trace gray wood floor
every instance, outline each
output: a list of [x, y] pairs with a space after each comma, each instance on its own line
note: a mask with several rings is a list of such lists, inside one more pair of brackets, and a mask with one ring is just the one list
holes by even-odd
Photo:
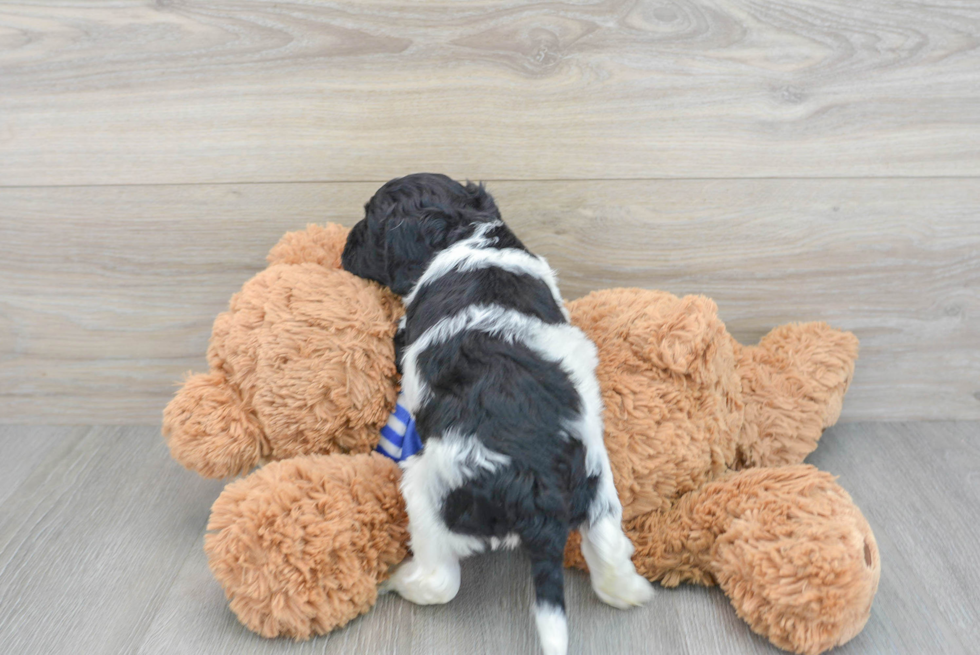
[[[230, 612], [220, 589], [209, 573], [201, 546], [209, 509], [223, 483], [203, 480], [172, 463], [156, 430], [148, 427], [0, 427], [0, 653], [286, 654], [333, 653], [412, 653], [418, 655], [537, 652], [528, 608], [531, 595], [528, 565], [519, 553], [502, 553], [466, 561], [460, 597], [444, 607], [417, 607], [394, 597], [383, 598], [373, 611], [342, 630], [306, 643], [263, 639], [245, 630]], [[810, 462], [839, 476], [875, 529], [884, 565], [880, 588], [867, 629], [837, 653], [970, 653], [980, 641], [980, 523], [980, 422], [847, 424], [828, 431]], [[583, 574], [568, 572], [571, 653], [780, 653], [750, 632], [718, 590], [690, 587], [661, 591], [650, 606], [630, 612], [613, 611], [596, 601]]]

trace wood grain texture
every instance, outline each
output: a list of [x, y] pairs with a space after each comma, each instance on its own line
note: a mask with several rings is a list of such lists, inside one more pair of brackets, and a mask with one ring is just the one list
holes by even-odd
[[[971, 179], [925, 180], [710, 180], [555, 182], [497, 182], [488, 186], [518, 235], [559, 270], [565, 297], [575, 298], [597, 288], [636, 286], [712, 296], [733, 335], [752, 344], [773, 326], [790, 321], [824, 320], [857, 333], [863, 345], [856, 376], [844, 406], [844, 419], [980, 418], [980, 185]], [[264, 255], [283, 232], [314, 222], [354, 223], [376, 184], [207, 185], [0, 189], [0, 331], [0, 422], [67, 423], [156, 423], [183, 372], [202, 369], [212, 320], [247, 279], [264, 266]]]
[[980, 175], [980, 5], [968, 1], [926, 2], [790, 0], [536, 2], [488, 1], [410, 3], [211, 0], [205, 2], [123, 0], [79, 3], [7, 2], [0, 9], [0, 185], [383, 180], [424, 168], [483, 179], [628, 179], [659, 177], [880, 176]]
[[0, 507], [2, 507], [7, 497], [23, 484], [26, 479], [47, 459], [63, 457], [61, 450], [67, 444], [71, 444], [85, 432], [87, 428], [79, 427], [68, 430], [62, 427], [41, 425], [39, 426], [9, 426], [0, 430], [0, 483]]
[[[465, 560], [459, 596], [446, 606], [417, 607], [395, 596], [382, 597], [372, 611], [342, 629], [306, 642], [262, 639], [239, 624], [210, 573], [203, 550], [193, 548], [139, 648], [139, 655], [234, 653], [244, 655], [342, 655], [350, 653], [389, 653], [401, 655], [535, 655], [539, 652], [530, 608], [533, 601], [529, 563], [521, 553], [503, 552]], [[684, 587], [659, 593], [648, 607], [626, 612], [613, 609], [597, 601], [585, 574], [576, 571], [566, 572], [566, 594], [570, 627], [570, 654], [629, 653], [667, 653], [709, 655], [717, 653], [776, 654], [782, 652], [754, 634], [738, 619], [724, 595], [714, 589]]]
[[[152, 428], [95, 428], [83, 430], [62, 428], [60, 442], [52, 446], [43, 439], [20, 438], [33, 445], [44, 460], [0, 506], [0, 653], [133, 653], [192, 545], [199, 549], [211, 502], [221, 490], [221, 482], [202, 480], [173, 462], [157, 431]], [[2, 428], [4, 446], [22, 429]], [[2, 460], [17, 455], [18, 450], [4, 448]]]
[[[538, 651], [529, 610], [532, 597], [529, 565], [521, 552], [498, 553], [465, 560], [460, 595], [446, 606], [418, 607], [390, 595], [345, 628], [307, 642], [261, 638], [240, 626], [208, 569], [201, 542], [208, 510], [222, 483], [201, 480], [170, 461], [159, 437], [150, 428], [42, 428], [50, 441], [23, 438], [29, 428], [0, 426], [0, 462], [12, 457], [11, 443], [29, 444], [15, 454], [41, 463], [0, 506], [0, 651], [19, 655], [139, 653], [143, 655], [336, 655], [352, 653], [392, 653], [418, 655], [536, 655]], [[838, 476], [874, 529], [882, 560], [882, 578], [869, 622], [862, 633], [834, 654], [897, 653], [973, 654], [980, 635], [980, 530], [974, 516], [980, 499], [980, 422], [939, 423], [855, 423], [831, 428], [808, 461]], [[720, 590], [685, 586], [660, 591], [649, 606], [623, 613], [597, 602], [584, 573], [567, 572], [571, 655], [618, 653], [662, 653], [702, 655], [783, 653], [749, 631]]]

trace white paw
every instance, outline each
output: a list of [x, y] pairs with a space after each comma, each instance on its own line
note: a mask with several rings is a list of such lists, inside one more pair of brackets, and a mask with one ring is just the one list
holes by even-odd
[[396, 592], [410, 602], [421, 605], [442, 604], [447, 603], [457, 595], [460, 583], [460, 579], [458, 567], [438, 568], [423, 568], [414, 561], [409, 561], [400, 566], [386, 584], [381, 587]]
[[645, 604], [653, 598], [655, 592], [651, 583], [634, 571], [624, 575], [615, 575], [613, 571], [608, 571], [606, 575], [602, 575], [599, 579], [593, 578], [593, 588], [600, 600], [609, 605], [621, 609], [627, 609]]

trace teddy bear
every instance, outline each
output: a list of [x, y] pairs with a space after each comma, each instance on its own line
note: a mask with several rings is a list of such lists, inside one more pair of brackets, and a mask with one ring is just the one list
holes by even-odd
[[[721, 586], [742, 619], [777, 646], [797, 653], [818, 654], [857, 635], [868, 619], [880, 575], [880, 560], [873, 533], [861, 512], [832, 476], [802, 463], [840, 413], [857, 355], [857, 338], [820, 322], [777, 326], [755, 346], [741, 346], [727, 332], [711, 299], [638, 289], [600, 290], [567, 304], [572, 321], [596, 343], [599, 355], [598, 377], [605, 405], [605, 438], [638, 572], [668, 588], [683, 582]], [[213, 505], [205, 545], [210, 566], [241, 622], [261, 635], [306, 638], [335, 629], [370, 609], [390, 569], [408, 555], [407, 518], [398, 486], [399, 465], [373, 450], [396, 400], [398, 384], [392, 337], [402, 310], [397, 298], [384, 288], [342, 271], [339, 261], [347, 230], [330, 225], [287, 234], [268, 255], [269, 267], [248, 282], [216, 320], [208, 351], [209, 373], [190, 377], [165, 410], [163, 430], [175, 460], [205, 476], [225, 478], [269, 461], [253, 473], [230, 483]], [[566, 548], [566, 565], [585, 569], [575, 533]]]

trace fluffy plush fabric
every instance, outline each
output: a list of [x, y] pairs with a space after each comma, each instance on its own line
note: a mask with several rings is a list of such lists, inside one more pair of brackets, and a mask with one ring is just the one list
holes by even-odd
[[247, 626], [266, 637], [283, 635], [302, 639], [331, 630], [368, 610], [377, 599], [377, 583], [385, 578], [389, 567], [401, 561], [407, 554], [407, 515], [398, 489], [399, 469], [393, 461], [376, 453], [340, 457], [311, 456], [270, 463], [247, 478], [231, 483], [213, 505], [205, 546], [212, 571], [228, 588], [231, 608]]
[[[569, 305], [573, 321], [597, 343], [600, 355], [599, 376], [605, 404], [606, 443], [623, 506], [626, 531], [635, 545], [634, 563], [643, 576], [669, 587], [684, 582], [721, 585], [741, 617], [781, 648], [809, 654], [819, 653], [854, 637], [866, 623], [881, 572], [873, 532], [849, 496], [827, 474], [800, 463], [816, 446], [823, 429], [838, 420], [844, 393], [853, 375], [857, 338], [821, 323], [780, 326], [753, 347], [741, 346], [728, 335], [710, 299], [634, 289], [597, 291]], [[566, 547], [566, 564], [585, 568], [577, 537]]]
[[[619, 289], [597, 292], [568, 304], [573, 321], [597, 343], [600, 362], [597, 372], [605, 401], [605, 438], [624, 511], [625, 528], [636, 547], [634, 562], [641, 574], [668, 587], [684, 582], [720, 585], [750, 627], [784, 649], [812, 655], [853, 638], [867, 621], [880, 574], [880, 559], [871, 529], [851, 499], [830, 476], [800, 462], [815, 448], [822, 430], [837, 419], [858, 351], [855, 336], [818, 323], [777, 327], [756, 346], [741, 346], [726, 332], [713, 302], [703, 297], [678, 298], [664, 292]], [[168, 409], [166, 424], [174, 457], [203, 473], [222, 474], [248, 468], [256, 457], [318, 452], [337, 453], [324, 457], [304, 457], [269, 465], [229, 486], [216, 503], [206, 547], [212, 568], [243, 623], [260, 634], [303, 637], [332, 630], [372, 606], [376, 585], [405, 553], [404, 515], [397, 494], [398, 467], [377, 455], [352, 457], [345, 452], [374, 447], [396, 395], [391, 337], [400, 309], [394, 299], [369, 282], [357, 287], [332, 265], [311, 264], [298, 255], [287, 266], [297, 271], [294, 285], [306, 276], [326, 276], [316, 301], [296, 303], [286, 288], [263, 283], [251, 304], [275, 310], [237, 316], [234, 348], [219, 317], [211, 346], [212, 377], [191, 378]], [[278, 343], [305, 344], [289, 351], [295, 360], [316, 354], [320, 365], [250, 366], [237, 363], [259, 360], [271, 333]], [[285, 236], [283, 248], [292, 253], [322, 253], [322, 229]], [[566, 552], [566, 565], [584, 567], [575, 537]]]
[[386, 289], [340, 270], [340, 256], [348, 230], [334, 224], [285, 235], [268, 256], [270, 266], [244, 285], [243, 289], [232, 297], [228, 310], [216, 318], [208, 351], [210, 373], [191, 376], [164, 411], [163, 431], [175, 460], [206, 477], [219, 478], [246, 472], [261, 462], [312, 453], [359, 453], [372, 451], [395, 403], [397, 375], [394, 363], [393, 337], [402, 311], [400, 301]]
[[745, 406], [745, 414], [738, 440], [740, 466], [773, 466], [800, 462], [815, 448], [824, 429], [834, 424], [840, 416], [844, 394], [853, 375], [859, 343], [852, 333], [836, 330], [824, 323], [780, 325], [764, 337], [758, 347], [744, 347], [733, 343]]

